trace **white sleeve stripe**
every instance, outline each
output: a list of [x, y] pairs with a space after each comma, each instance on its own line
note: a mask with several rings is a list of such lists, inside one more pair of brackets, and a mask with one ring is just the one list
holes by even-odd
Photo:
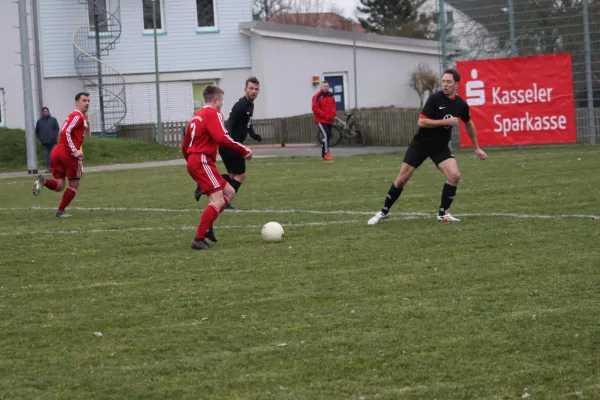
[[79, 117], [77, 116], [75, 116], [72, 122], [69, 126], [65, 133], [66, 135], [67, 141], [69, 146], [73, 152], [77, 151], [72, 140], [71, 133], [72, 128], [75, 126], [79, 119]]
[[228, 134], [228, 132], [223, 123], [223, 119], [222, 114], [218, 113], [218, 117], [223, 130], [226, 135]]
[[250, 149], [244, 145], [234, 140], [226, 133], [224, 136], [233, 143], [235, 143], [239, 145], [245, 149], [245, 150], [250, 151]]

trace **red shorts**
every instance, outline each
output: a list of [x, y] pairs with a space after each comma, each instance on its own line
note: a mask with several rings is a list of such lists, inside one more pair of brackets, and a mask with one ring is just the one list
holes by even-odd
[[59, 145], [54, 147], [50, 155], [50, 160], [51, 172], [55, 179], [65, 179], [65, 177], [70, 180], [82, 178], [82, 169], [83, 161], [75, 158], [70, 155], [65, 148]]
[[217, 169], [213, 161], [208, 158], [205, 154], [199, 153], [193, 153], [189, 155], [187, 162], [187, 167], [189, 175], [194, 179], [199, 186], [202, 192], [207, 195], [210, 195], [223, 189], [227, 183], [225, 179], [221, 175]]

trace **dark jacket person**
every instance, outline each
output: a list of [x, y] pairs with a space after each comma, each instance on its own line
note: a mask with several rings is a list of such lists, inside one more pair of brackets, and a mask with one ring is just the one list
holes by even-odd
[[57, 144], [57, 139], [60, 129], [57, 120], [52, 116], [51, 116], [48, 108], [44, 107], [42, 110], [42, 117], [36, 122], [35, 132], [38, 139], [41, 143], [44, 149], [46, 165], [48, 172], [50, 169], [50, 153], [55, 145]]

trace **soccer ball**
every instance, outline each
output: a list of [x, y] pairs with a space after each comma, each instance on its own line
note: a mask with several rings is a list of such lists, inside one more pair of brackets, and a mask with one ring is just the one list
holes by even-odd
[[275, 222], [269, 222], [262, 227], [261, 235], [263, 239], [267, 242], [272, 243], [280, 242], [283, 238], [284, 234], [284, 229], [279, 223]]

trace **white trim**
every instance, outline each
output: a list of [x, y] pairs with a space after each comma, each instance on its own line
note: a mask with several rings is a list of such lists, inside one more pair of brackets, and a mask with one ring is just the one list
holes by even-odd
[[[350, 39], [346, 39], [320, 36], [305, 34], [269, 31], [255, 28], [251, 28], [249, 37], [253, 33], [261, 36], [284, 39], [304, 41], [350, 46], [353, 46], [353, 41]], [[435, 48], [431, 48], [415, 45], [406, 45], [387, 43], [380, 43], [357, 40], [356, 45], [357, 47], [405, 52], [434, 55], [439, 56], [439, 49]]]
[[[333, 77], [342, 76], [343, 83], [344, 103], [345, 110], [347, 110], [352, 108], [354, 107], [349, 107], [348, 100], [348, 74], [347, 72], [343, 72], [339, 71], [341, 72], [327, 72], [322, 74], [323, 78], [324, 81], [326, 77]], [[335, 95], [335, 94], [330, 86], [331, 93]]]
[[219, 30], [218, 17], [217, 0], [212, 0], [213, 8], [213, 15], [214, 19], [213, 20], [214, 24], [211, 26], [205, 26], [199, 27], [198, 24], [198, 15], [197, 0], [196, 1], [196, 31], [197, 33], [201, 33], [206, 31], [210, 32]]
[[[223, 71], [191, 71], [189, 72], [167, 72], [161, 73], [160, 78], [161, 82], [178, 81], [190, 81], [194, 83], [208, 81], [217, 83], [218, 80], [223, 78]], [[154, 83], [156, 78], [154, 73], [149, 73], [145, 74], [127, 74], [123, 75], [126, 84], [141, 83]]]
[[[160, 9], [160, 16], [159, 14], [161, 27], [160, 29], [156, 29], [157, 34], [162, 33], [166, 33], [165, 19], [164, 0], [157, 0], [159, 1]], [[147, 29], [144, 26], [144, 2], [145, 1], [141, 0], [141, 9], [142, 23], [143, 33], [146, 34], [151, 34], [155, 33], [153, 28]]]
[[220, 187], [220, 185], [213, 172], [211, 169], [211, 165], [208, 162], [206, 155], [203, 152], [201, 155], [201, 163], [208, 177], [213, 185], [213, 189], [216, 189]]
[[5, 92], [3, 88], [0, 88], [0, 127], [5, 127], [6, 125], [6, 120], [5, 101]]

